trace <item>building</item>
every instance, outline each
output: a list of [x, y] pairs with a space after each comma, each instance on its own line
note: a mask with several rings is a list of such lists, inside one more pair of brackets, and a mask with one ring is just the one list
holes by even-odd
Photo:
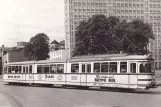
[[28, 42], [17, 42], [17, 48], [24, 48], [25, 44], [26, 46]]
[[16, 49], [10, 49], [9, 51], [5, 53], [3, 57], [4, 63], [13, 62], [27, 61], [31, 61], [30, 60], [29, 58], [24, 56], [25, 51], [24, 50], [23, 48], [18, 48]]
[[64, 49], [60, 50], [56, 50], [58, 51], [53, 50], [52, 52], [52, 49], [49, 53], [49, 59], [52, 60], [63, 60], [68, 59], [68, 54], [69, 52], [68, 51], [70, 50]]
[[5, 46], [3, 44], [1, 48], [0, 46], [0, 74], [1, 76], [2, 72], [4, 61], [4, 56], [3, 58], [4, 54], [6, 54], [6, 52], [11, 48], [7, 47], [3, 47]]
[[52, 41], [49, 45], [50, 50], [56, 50], [65, 49], [65, 41], [63, 40], [64, 41], [60, 41], [60, 44], [58, 41], [54, 40], [55, 41]]
[[69, 53], [69, 57], [70, 57], [75, 45], [75, 30], [81, 20], [86, 20], [90, 17], [97, 14], [103, 14], [107, 16], [107, 17], [111, 16], [115, 16], [121, 19], [125, 19], [129, 21], [130, 21], [137, 18], [142, 19], [147, 22], [151, 24], [152, 24], [154, 33], [155, 35], [155, 40], [150, 42], [149, 47], [149, 49], [152, 53], [155, 60], [155, 65], [156, 69], [160, 68], [161, 70], [161, 0], [64, 0], [65, 2], [65, 33], [66, 31], [65, 40], [65, 47], [70, 50]]

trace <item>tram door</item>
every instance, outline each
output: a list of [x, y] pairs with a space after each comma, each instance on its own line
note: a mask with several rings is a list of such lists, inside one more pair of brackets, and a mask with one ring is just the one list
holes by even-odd
[[81, 73], [82, 71], [81, 78], [81, 85], [86, 86], [87, 84], [87, 73], [91, 73], [91, 64], [89, 63], [82, 63], [81, 66]]
[[23, 69], [23, 73], [22, 71], [23, 75], [23, 82], [26, 83], [26, 74], [27, 68], [24, 64]]
[[130, 66], [129, 69], [129, 88], [137, 88], [138, 80], [138, 74], [137, 76], [138, 71], [137, 62], [130, 62], [129, 65]]

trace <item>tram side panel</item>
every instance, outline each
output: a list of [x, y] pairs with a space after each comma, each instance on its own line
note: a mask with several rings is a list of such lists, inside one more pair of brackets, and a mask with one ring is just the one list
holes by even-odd
[[[71, 63], [67, 63], [67, 67], [66, 80], [66, 84], [69, 85], [80, 85], [81, 78], [80, 77], [81, 73], [77, 72], [70, 72], [72, 71], [71, 67]], [[79, 72], [81, 68], [79, 66]]]
[[17, 67], [14, 65], [10, 65], [10, 69], [9, 70], [9, 66], [6, 65], [6, 70], [4, 71], [3, 78], [4, 83], [5, 82], [9, 82], [7, 83], [11, 82], [18, 83], [22, 83], [23, 82], [22, 79], [23, 78], [22, 75], [21, 70], [19, 69], [16, 71], [12, 69], [11, 70], [11, 66]]
[[22, 83], [23, 82], [22, 79], [22, 74], [13, 74], [9, 73], [11, 74], [3, 74], [3, 78], [4, 82], [11, 82], [20, 83], [18, 82]]
[[35, 68], [35, 64], [30, 65], [24, 66], [24, 70], [26, 70], [26, 72], [24, 74], [25, 78], [24, 76], [25, 83], [34, 83], [34, 74]]
[[65, 80], [66, 76], [65, 75], [66, 69], [66, 65], [67, 64], [63, 63], [64, 67], [63, 71], [65, 72], [61, 73], [37, 73], [37, 65], [38, 67], [37, 63], [35, 66], [34, 77], [34, 83], [37, 84], [54, 84], [65, 85]]
[[120, 74], [122, 75], [118, 74], [107, 74], [109, 73], [103, 74], [99, 74], [93, 73], [95, 74], [87, 74], [87, 86], [91, 86], [106, 87], [117, 87], [124, 88], [128, 88], [128, 75], [124, 74], [126, 75]]
[[152, 84], [153, 80], [153, 74], [138, 74], [138, 88], [143, 88], [150, 87], [153, 83]]

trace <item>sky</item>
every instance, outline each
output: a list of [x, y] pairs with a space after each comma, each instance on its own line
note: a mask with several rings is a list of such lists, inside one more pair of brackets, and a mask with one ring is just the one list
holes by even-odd
[[29, 42], [30, 38], [34, 36], [39, 33], [45, 33], [50, 39], [50, 41], [54, 40], [54, 39], [58, 41], [64, 40], [65, 36], [64, 29], [64, 0], [0, 0], [0, 48], [3, 44], [7, 47], [12, 47], [17, 45], [17, 42]]

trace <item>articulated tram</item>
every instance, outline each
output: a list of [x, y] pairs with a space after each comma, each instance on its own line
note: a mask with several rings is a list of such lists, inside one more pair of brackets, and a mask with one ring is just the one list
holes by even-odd
[[46, 84], [71, 86], [98, 87], [115, 87], [119, 88], [138, 89], [138, 88], [143, 89], [147, 89], [152, 88], [155, 84], [155, 73], [153, 68], [154, 64], [154, 61], [150, 56], [146, 55], [127, 55], [121, 54], [117, 55], [104, 55], [86, 56], [74, 57], [70, 59], [66, 60], [50, 60], [36, 61], [16, 62], [10, 63], [6, 63], [4, 67], [3, 78], [4, 82], [10, 83], [39, 84]]

